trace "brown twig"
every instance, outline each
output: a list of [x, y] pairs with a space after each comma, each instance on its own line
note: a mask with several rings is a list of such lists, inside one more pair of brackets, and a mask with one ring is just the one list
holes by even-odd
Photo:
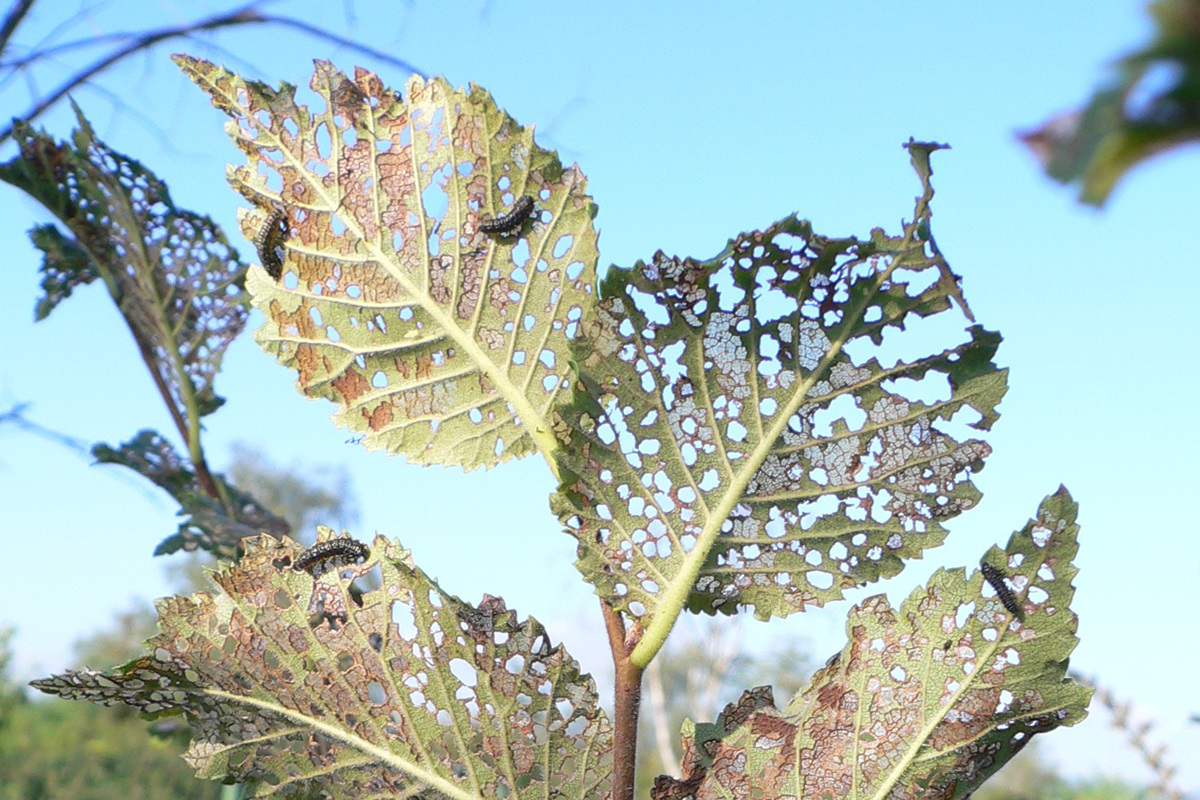
[[[113, 38], [129, 38], [128, 44], [119, 47], [69, 78], [33, 106], [21, 119], [30, 123], [74, 89], [89, 82], [93, 77], [134, 53], [149, 49], [166, 40], [188, 37], [195, 34], [234, 26], [270, 24], [294, 29], [418, 74], [423, 74], [408, 62], [290, 17], [264, 14], [257, 9], [256, 4], [250, 4], [234, 11], [218, 15], [193, 23], [144, 32], [140, 34], [109, 35], [70, 44], [71, 47], [102, 43]], [[6, 141], [12, 136], [13, 128], [10, 124], [0, 130], [0, 144]], [[12, 20], [17, 10], [13, 10], [5, 24]], [[14, 28], [21, 21], [18, 17], [12, 24]]]
[[1113, 726], [1127, 735], [1129, 744], [1141, 757], [1157, 778], [1157, 782], [1150, 786], [1150, 790], [1169, 800], [1183, 800], [1184, 792], [1174, 785], [1175, 767], [1164, 760], [1166, 745], [1160, 745], [1152, 749], [1146, 738], [1153, 726], [1152, 721], [1134, 725], [1131, 719], [1132, 703], [1119, 701], [1108, 688], [1099, 684], [1094, 680], [1073, 673], [1073, 679], [1095, 688], [1095, 698], [1110, 712]]
[[16, 0], [13, 7], [9, 12], [0, 28], [0, 55], [4, 52], [11, 37], [17, 28], [31, 9], [35, 0]]
[[425, 73], [409, 62], [386, 53], [337, 35], [294, 18], [270, 15], [263, 15], [262, 22], [277, 24], [285, 27], [289, 27], [339, 45], [422, 77], [428, 77]]
[[601, 600], [601, 606], [613, 656], [615, 673], [613, 771], [611, 800], [633, 800], [635, 785], [638, 723], [641, 695], [641, 681], [643, 670], [632, 663], [629, 657], [632, 650], [631, 643], [627, 641], [625, 625], [619, 614], [608, 602]]

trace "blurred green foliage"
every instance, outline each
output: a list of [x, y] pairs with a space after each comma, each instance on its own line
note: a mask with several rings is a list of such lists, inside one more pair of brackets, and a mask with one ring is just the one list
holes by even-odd
[[221, 785], [194, 777], [192, 770], [180, 756], [185, 744], [180, 740], [155, 738], [144, 721], [112, 709], [57, 700], [30, 701], [11, 675], [10, 631], [0, 633], [0, 800], [216, 800], [221, 794]]
[[[0, 631], [0, 800], [217, 800], [228, 787], [195, 777], [192, 768], [180, 757], [189, 739], [185, 729], [169, 719], [152, 726], [124, 707], [112, 708], [55, 700], [29, 701], [22, 685], [11, 675], [11, 631]], [[306, 536], [316, 522], [352, 524], [358, 512], [343, 468], [280, 468], [254, 449], [237, 447], [229, 473], [250, 490], [272, 511], [290, 522], [296, 535]], [[75, 643], [75, 665], [105, 669], [143, 654], [142, 642], [157, 631], [157, 613], [144, 599], [116, 616], [111, 626]], [[176, 590], [186, 595], [209, 587], [205, 571], [214, 562], [199, 552], [170, 566]]]
[[1163, 152], [1200, 141], [1200, 0], [1157, 0], [1148, 7], [1154, 30], [1152, 41], [1118, 61], [1106, 82], [1094, 93], [1085, 106], [1060, 115], [1021, 137], [1054, 180], [1079, 185], [1081, 203], [1102, 206], [1117, 183], [1138, 164]]

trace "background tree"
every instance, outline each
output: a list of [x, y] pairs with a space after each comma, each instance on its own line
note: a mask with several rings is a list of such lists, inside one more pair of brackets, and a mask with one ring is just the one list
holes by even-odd
[[638, 796], [648, 796], [655, 779], [662, 774], [679, 778], [682, 753], [679, 732], [684, 719], [704, 720], [716, 718], [728, 698], [737, 696], [744, 687], [769, 685], [777, 697], [792, 697], [812, 674], [810, 657], [800, 641], [792, 637], [779, 637], [764, 650], [748, 651], [741, 622], [730, 618], [701, 618], [676, 631], [662, 652], [646, 670], [639, 740], [642, 744], [637, 776]]

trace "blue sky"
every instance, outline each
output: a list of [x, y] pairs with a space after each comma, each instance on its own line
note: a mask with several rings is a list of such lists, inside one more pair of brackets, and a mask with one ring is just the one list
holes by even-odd
[[[990, 544], [1006, 540], [1062, 482], [1082, 504], [1076, 604], [1082, 638], [1071, 664], [1135, 703], [1135, 716], [1154, 720], [1176, 763], [1200, 749], [1200, 725], [1186, 723], [1200, 708], [1193, 601], [1196, 526], [1185, 499], [1196, 480], [1197, 337], [1193, 304], [1200, 288], [1193, 237], [1200, 200], [1200, 150], [1194, 147], [1145, 164], [1122, 183], [1102, 211], [1080, 207], [1071, 192], [1045, 179], [1013, 135], [1085, 100], [1112, 61], [1150, 36], [1142, 3], [1020, 4], [822, 2], [686, 3], [417, 2], [282, 2], [273, 7], [386, 51], [457, 84], [477, 82], [568, 163], [579, 162], [599, 207], [601, 264], [628, 265], [657, 251], [702, 257], [714, 256], [731, 236], [798, 211], [827, 235], [864, 235], [877, 225], [896, 230], [919, 188], [901, 144], [911, 136], [951, 143], [953, 149], [935, 155], [934, 231], [981, 323], [1005, 335], [997, 360], [1012, 369], [987, 468], [977, 477], [983, 504], [952, 524], [949, 542], [887, 584], [857, 591], [855, 601], [885, 589], [895, 603], [939, 566], [974, 565]], [[332, 406], [303, 399], [247, 334], [231, 347], [216, 388], [230, 403], [206, 421], [210, 460], [223, 470], [233, 442], [250, 442], [283, 464], [346, 464], [362, 508], [359, 539], [376, 530], [401, 540], [446, 589], [474, 602], [486, 591], [543, 620], [598, 677], [609, 669], [595, 601], [572, 566], [574, 548], [546, 507], [553, 482], [540, 458], [477, 473], [415, 467], [347, 443], [348, 433], [329, 424]], [[31, 678], [67, 665], [73, 640], [107, 624], [131, 599], [168, 593], [163, 561], [149, 553], [175, 526], [171, 502], [135, 477], [11, 429], [0, 429], [0, 504], [7, 516], [0, 538], [11, 569], [0, 585], [0, 625], [16, 625], [17, 669]], [[0, 409], [28, 401], [34, 420], [87, 440], [120, 443], [144, 427], [172, 430], [127, 333], [99, 286], [81, 291], [44, 323], [32, 324], [38, 261], [24, 232], [47, 214], [16, 191], [0, 186], [0, 240], [8, 247], [0, 305]], [[101, 93], [75, 95], [102, 137], [167, 179], [177, 203], [213, 215], [248, 255], [234, 223], [239, 198], [224, 182], [224, 164], [239, 157], [222, 130], [225, 118], [168, 62], [169, 51], [208, 56], [260, 79], [307, 85], [313, 57], [376, 69], [397, 88], [408, 75], [294, 33], [247, 30], [222, 33], [219, 53], [183, 41], [126, 64], [115, 76], [130, 108], [119, 110]], [[1043, 737], [1046, 754], [1069, 774], [1146, 775], [1097, 707], [1080, 727]], [[842, 646], [847, 602], [768, 625], [745, 620], [751, 643], [781, 634], [807, 637], [818, 662]], [[179, 21], [183, 6], [146, 2], [84, 16], [65, 38]], [[77, 8], [47, 3], [20, 41], [30, 44]], [[24, 85], [0, 89], [6, 115], [27, 106]], [[57, 112], [42, 122], [58, 138], [69, 134], [71, 119]], [[1183, 786], [1200, 788], [1200, 765], [1181, 765]], [[166, 136], [148, 129], [137, 116], [153, 119]]]

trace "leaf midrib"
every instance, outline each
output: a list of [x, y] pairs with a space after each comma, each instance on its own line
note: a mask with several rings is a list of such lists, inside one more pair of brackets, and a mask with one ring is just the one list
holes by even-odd
[[[278, 147], [286, 162], [295, 168], [322, 201], [363, 244], [375, 258], [429, 316], [464, 352], [514, 408], [518, 420], [514, 420], [515, 439], [505, 445], [510, 449], [523, 434], [531, 436], [557, 479], [558, 469], [552, 454], [558, 447], [547, 421], [508, 378], [507, 372], [502, 370], [488, 358], [478, 343], [452, 321], [449, 315], [423, 290], [412, 283], [391, 254], [386, 253], [376, 240], [368, 240], [357, 219], [339, 215], [340, 205], [334, 203], [322, 182], [314, 180], [308, 169], [283, 142], [240, 103], [236, 94], [228, 94], [205, 74], [197, 74], [211, 88], [209, 93], [219, 95], [265, 138], [255, 140], [256, 151], [272, 144]], [[345, 145], [341, 136], [331, 136], [330, 161], [335, 164], [340, 161]], [[414, 180], [420, 188], [420, 170], [415, 162], [417, 146], [414, 139], [408, 150], [414, 161]], [[373, 193], [372, 197], [377, 229], [381, 232], [386, 229], [379, 218], [380, 210], [377, 195]], [[371, 147], [371, 164], [378, 193], [378, 151]], [[419, 214], [423, 243], [428, 241], [425, 214]], [[377, 109], [371, 109], [370, 120], [372, 134], [379, 140], [375, 126]], [[453, 110], [443, 98], [441, 104], [447, 118], [453, 118]], [[327, 108], [324, 118], [331, 131], [335, 130], [331, 112]], [[411, 137], [417, 135], [410, 115], [407, 122]], [[487, 302], [481, 287], [480, 304]]]
[[413, 764], [392, 752], [333, 725], [300, 713], [279, 704], [215, 689], [202, 689], [203, 693], [235, 703], [247, 705], [282, 716], [299, 724], [319, 731], [357, 750], [368, 754], [391, 767], [457, 800], [480, 800], [480, 796], [464, 790], [455, 784], [437, 774]]
[[[772, 450], [771, 445], [780, 438], [791, 417], [806, 401], [808, 392], [840, 354], [854, 332], [852, 322], [861, 318], [883, 284], [899, 266], [900, 255], [911, 243], [918, 222], [914, 219], [887, 268], [876, 275], [872, 289], [863, 293], [859, 303], [843, 316], [843, 332], [836, 340], [832, 340], [821, 360], [805, 379], [795, 382], [792, 399], [777, 411], [777, 418], [754, 449], [747, 454], [741, 471], [736, 474], [707, 519], [694, 547], [687, 555], [680, 570], [661, 597], [654, 614], [641, 639], [630, 655], [630, 661], [644, 669], [659, 651], [682, 610], [724, 522], [737, 505], [749, 484]], [[758, 370], [754, 368], [751, 380], [758, 380]]]

